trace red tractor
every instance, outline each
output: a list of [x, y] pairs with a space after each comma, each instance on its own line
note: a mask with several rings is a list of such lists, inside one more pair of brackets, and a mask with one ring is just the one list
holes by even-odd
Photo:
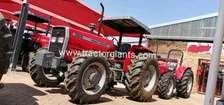
[[[162, 69], [163, 67], [158, 63], [157, 58], [150, 49], [142, 46], [142, 39], [144, 38], [144, 34], [150, 35], [149, 28], [137, 20], [131, 17], [124, 17], [103, 19], [103, 14], [100, 21], [101, 25], [105, 25], [115, 30], [120, 33], [119, 40], [116, 39], [110, 40], [105, 37], [100, 36], [100, 29], [98, 35], [91, 32], [87, 32], [76, 29], [73, 29], [65, 26], [53, 27], [49, 47], [46, 49], [41, 49], [36, 52], [31, 59], [30, 66], [29, 68], [31, 77], [38, 86], [58, 86], [63, 80], [69, 95], [74, 102], [83, 104], [86, 103], [92, 103], [99, 99], [101, 95], [105, 93], [106, 89], [111, 87], [117, 83], [123, 83], [130, 94], [130, 96], [133, 100], [140, 101], [151, 101], [153, 95], [157, 88], [159, 82], [160, 74], [168, 72], [168, 69]], [[127, 43], [123, 43], [122, 40], [124, 36], [134, 37], [139, 36], [139, 44], [133, 46]], [[178, 74], [176, 79], [182, 80], [185, 74], [187, 74], [184, 69], [179, 69], [174, 73]], [[107, 55], [107, 53], [115, 55], [116, 56], [101, 56], [102, 53]], [[83, 51], [89, 51], [88, 54], [81, 52]], [[91, 25], [92, 29], [90, 30], [96, 29]], [[117, 41], [117, 45], [113, 44]], [[177, 83], [182, 83], [181, 81]]]
[[[50, 26], [50, 19], [48, 18], [42, 17], [32, 13], [28, 13], [27, 20], [30, 22], [34, 23], [34, 27], [33, 28], [27, 27], [25, 30], [24, 34], [22, 36], [22, 46], [20, 52], [18, 66], [19, 64], [22, 68], [22, 70], [27, 72], [28, 71], [28, 67], [29, 57], [30, 52], [34, 52], [38, 50], [36, 49], [47, 47], [49, 43], [49, 38], [47, 36], [49, 32]], [[48, 26], [44, 28], [46, 28], [47, 29], [39, 30], [36, 28], [42, 25], [44, 24], [48, 24]], [[18, 17], [20, 16], [20, 12], [16, 12], [15, 11], [14, 16]], [[14, 27], [10, 27], [13, 29], [9, 29], [12, 31], [10, 32], [14, 32], [17, 30], [12, 28]]]
[[[35, 83], [39, 86], [56, 86], [64, 80], [65, 86], [67, 90], [69, 95], [74, 102], [79, 103], [90, 103], [94, 102], [99, 99], [101, 95], [105, 93], [106, 89], [116, 83], [121, 83], [125, 84], [131, 98], [137, 101], [151, 101], [153, 95], [156, 90], [159, 79], [159, 65], [157, 61], [156, 56], [153, 55], [151, 50], [142, 46], [143, 34], [150, 34], [148, 27], [142, 24], [142, 23], [131, 17], [122, 17], [116, 18], [101, 19], [100, 23], [113, 29], [120, 33], [118, 42], [116, 46], [113, 41], [116, 41], [116, 39], [110, 40], [106, 38], [90, 32], [86, 32], [71, 28], [62, 26], [58, 27], [53, 27], [51, 35], [51, 40], [48, 49], [42, 49], [38, 51], [34, 55], [30, 64], [30, 71], [31, 77]], [[130, 44], [126, 43], [122, 43], [122, 39], [125, 34], [131, 36], [134, 34], [139, 36], [139, 44], [131, 46]], [[86, 51], [92, 51], [90, 56], [77, 56], [76, 54], [60, 53], [63, 52], [69, 52]], [[116, 56], [100, 56], [103, 53], [112, 53]], [[101, 53], [95, 53], [96, 51], [103, 52]]]
[[191, 67], [182, 66], [183, 58], [184, 54], [182, 50], [173, 49], [168, 52], [168, 55], [166, 59], [161, 58], [159, 59], [160, 69], [160, 73], [161, 75], [158, 88], [157, 90], [159, 97], [163, 98], [164, 99], [170, 99], [175, 94], [180, 97], [185, 98], [191, 97], [190, 96], [192, 90], [194, 77], [193, 72]]

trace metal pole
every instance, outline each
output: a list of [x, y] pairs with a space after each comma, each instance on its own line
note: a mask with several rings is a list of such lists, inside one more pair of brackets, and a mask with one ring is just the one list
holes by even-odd
[[21, 13], [19, 17], [19, 22], [18, 20], [19, 24], [15, 35], [15, 37], [13, 45], [13, 50], [12, 65], [12, 70], [15, 70], [16, 69], [17, 61], [18, 63], [19, 53], [21, 49], [22, 40], [22, 36], [24, 32], [27, 18], [28, 14], [28, 8], [29, 6], [27, 2], [26, 4], [27, 0], [22, 1], [25, 3], [22, 4], [22, 8]]
[[216, 87], [217, 77], [220, 60], [220, 57], [222, 49], [222, 44], [224, 32], [224, 0], [220, 0], [220, 4], [219, 13], [217, 24], [215, 37], [214, 38], [212, 54], [210, 67], [209, 68], [209, 72], [207, 85], [206, 92], [204, 100], [204, 105], [213, 105], [214, 103], [214, 98]]

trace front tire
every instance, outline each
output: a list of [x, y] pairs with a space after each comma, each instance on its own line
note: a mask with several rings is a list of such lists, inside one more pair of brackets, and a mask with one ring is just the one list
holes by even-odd
[[173, 95], [175, 87], [175, 81], [174, 77], [173, 72], [168, 72], [166, 73], [160, 77], [158, 88], [158, 94], [160, 98], [165, 99], [171, 99]]
[[159, 80], [159, 66], [157, 61], [156, 60], [148, 59], [147, 61], [139, 60], [133, 63], [130, 68], [128, 73], [126, 74], [127, 78], [127, 82], [126, 82], [128, 86], [127, 89], [129, 91], [130, 95], [131, 98], [137, 101], [143, 102], [147, 102], [152, 100], [152, 96], [156, 90], [157, 84]]
[[81, 104], [85, 104], [92, 103], [98, 100], [100, 97], [105, 91], [108, 85], [109, 77], [109, 68], [108, 64], [104, 58], [98, 57], [91, 57], [87, 58], [80, 57], [76, 59], [75, 59], [70, 66], [69, 70], [65, 73], [65, 86], [68, 92], [70, 97], [71, 97], [72, 101]]
[[62, 76], [61, 78], [57, 73], [51, 73], [51, 71], [50, 73], [51, 69], [44, 68], [35, 64], [35, 53], [30, 53], [29, 69], [29, 72], [32, 79], [36, 84], [37, 86], [42, 87], [55, 87], [59, 85], [63, 80]]
[[193, 86], [193, 80], [194, 80], [193, 76], [194, 76], [192, 71], [193, 70], [189, 69], [186, 71], [185, 72], [181, 80], [180, 81], [179, 83], [178, 81], [177, 88], [177, 95], [180, 97], [185, 98], [189, 98], [191, 94]]

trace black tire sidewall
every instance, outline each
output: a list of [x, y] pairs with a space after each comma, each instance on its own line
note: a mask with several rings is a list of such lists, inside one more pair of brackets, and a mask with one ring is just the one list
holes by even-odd
[[60, 79], [59, 76], [54, 76], [58, 79], [51, 80], [53, 79], [50, 79], [46, 76], [44, 72], [44, 68], [35, 64], [34, 65], [35, 59], [35, 53], [31, 52], [29, 55], [30, 59], [29, 64], [30, 62], [29, 67], [29, 69], [30, 75], [32, 79], [37, 85], [41, 87], [45, 86], [46, 87], [54, 87], [59, 85], [61, 81], [62, 83], [63, 79]]
[[[158, 93], [159, 97], [164, 99], [168, 99], [172, 98], [174, 92], [175, 86], [175, 79], [173, 74], [175, 73], [172, 72], [168, 72], [164, 74], [160, 77], [159, 84], [158, 90], [159, 88]], [[168, 95], [168, 93], [171, 87], [170, 88], [171, 83], [170, 85], [171, 80], [173, 82], [173, 86], [172, 93]]]
[[[140, 75], [143, 76], [145, 72], [145, 71], [150, 70], [149, 66], [150, 68], [150, 65], [152, 65], [156, 68], [153, 69], [156, 69], [156, 81], [153, 87], [150, 91], [150, 92], [144, 90], [146, 89], [143, 88], [140, 90], [144, 92], [142, 92], [143, 94], [142, 95], [146, 97], [149, 97], [153, 95], [156, 90], [156, 89], [158, 85], [160, 75], [159, 70], [159, 66], [157, 60], [153, 59], [149, 59], [145, 62], [147, 63], [144, 65], [142, 70], [144, 71], [140, 73], [142, 74]], [[143, 86], [140, 87], [144, 87], [144, 84], [144, 83], [142, 83]], [[143, 81], [145, 80], [140, 80]], [[142, 78], [144, 77], [140, 77]]]
[[[177, 85], [178, 85], [177, 92], [178, 96], [184, 98], [189, 98], [191, 94], [193, 88], [194, 78], [193, 71], [191, 69], [187, 69], [184, 73], [182, 78]], [[186, 88], [184, 90], [185, 92], [180, 91], [179, 88], [184, 87], [184, 86], [180, 84], [183, 82], [185, 81], [183, 80], [189, 79], [192, 78], [191, 90], [188, 94], [187, 91], [188, 87], [187, 89], [188, 83], [189, 85], [188, 81], [186, 84], [183, 84], [187, 86], [185, 86]], [[182, 93], [184, 94], [181, 94]]]
[[3, 74], [7, 73], [10, 63], [10, 56], [12, 55], [6, 52], [10, 52], [11, 50], [12, 35], [9, 29], [5, 26], [4, 22], [2, 23], [0, 23], [0, 43], [1, 41], [0, 48], [0, 54], [1, 52], [0, 57], [0, 73]]
[[[103, 94], [104, 94], [105, 91], [107, 87], [109, 79], [109, 67], [105, 59], [104, 61], [104, 58], [98, 57], [97, 57], [90, 57], [92, 58], [87, 58], [85, 62], [84, 61], [80, 68], [81, 72], [80, 70], [78, 80], [79, 81], [77, 85], [79, 86], [80, 93], [80, 97], [81, 96], [86, 98], [82, 101], [87, 102], [89, 102], [99, 99], [99, 97]], [[83, 90], [82, 83], [82, 78], [84, 71], [88, 65], [94, 63], [92, 62], [97, 62], [102, 64], [105, 67], [106, 71], [106, 78], [105, 83], [101, 90], [96, 94], [95, 95], [91, 95], [85, 94], [87, 93]]]

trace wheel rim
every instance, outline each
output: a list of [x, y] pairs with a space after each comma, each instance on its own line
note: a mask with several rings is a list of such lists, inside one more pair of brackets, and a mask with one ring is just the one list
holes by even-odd
[[192, 77], [188, 79], [188, 80], [187, 93], [190, 93], [192, 89], [193, 81]]
[[101, 63], [95, 62], [87, 66], [83, 73], [81, 82], [82, 88], [88, 95], [94, 95], [100, 92], [102, 89], [106, 81], [106, 71], [105, 71], [106, 69]]
[[43, 73], [47, 79], [52, 80], [57, 80], [57, 76], [55, 76], [55, 75], [51, 69], [47, 68], [42, 68]]
[[169, 90], [167, 94], [168, 96], [172, 94], [173, 92], [174, 85], [174, 81], [171, 79], [169, 82]]
[[150, 92], [153, 88], [155, 85], [157, 78], [156, 68], [152, 65], [150, 65], [149, 68], [153, 68], [151, 70], [147, 70], [144, 74], [144, 80], [145, 78], [144, 85], [144, 90], [148, 92]]

